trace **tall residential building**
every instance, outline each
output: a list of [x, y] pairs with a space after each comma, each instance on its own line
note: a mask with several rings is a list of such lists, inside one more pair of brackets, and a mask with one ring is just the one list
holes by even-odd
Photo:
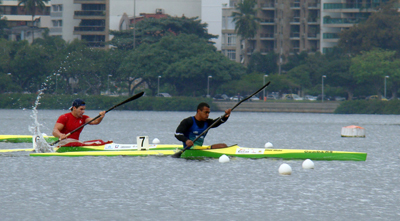
[[324, 53], [330, 50], [335, 46], [336, 46], [339, 39], [338, 33], [345, 29], [352, 27], [353, 25], [366, 20], [370, 14], [376, 12], [376, 8], [383, 2], [388, 2], [388, 0], [383, 0], [379, 1], [375, 0], [350, 0], [344, 1], [322, 0], [321, 19], [322, 17], [321, 23], [322, 21], [321, 31], [322, 35], [321, 50]]
[[257, 17], [261, 19], [259, 30], [254, 38], [242, 41], [241, 37], [236, 34], [232, 14], [236, 9], [237, 4], [243, 0], [231, 0], [223, 6], [222, 31], [222, 52], [232, 60], [239, 62], [246, 63], [254, 52], [259, 52], [263, 55], [273, 51], [281, 56], [280, 65], [291, 54], [303, 52], [314, 53], [318, 51], [323, 53], [337, 46], [340, 32], [353, 26], [353, 25], [366, 20], [370, 14], [376, 11], [375, 7], [386, 1], [364, 0], [257, 0], [257, 4], [258, 12]]
[[233, 22], [232, 12], [236, 10], [237, 3], [242, 0], [232, 0], [223, 8], [222, 47], [222, 52], [231, 59], [245, 64], [254, 52], [259, 52], [264, 55], [270, 52], [275, 52], [283, 56], [301, 52], [302, 51], [315, 52], [320, 50], [320, 26], [321, 22], [320, 15], [320, 0], [258, 0], [257, 3], [258, 12], [257, 17], [260, 18], [260, 26], [258, 31], [254, 38], [244, 41], [234, 33], [235, 25]]
[[[64, 40], [71, 41], [76, 38], [85, 40], [93, 47], [104, 47], [106, 42], [112, 39], [108, 30], [122, 30], [126, 29], [126, 15], [130, 18], [135, 17], [140, 17], [140, 14], [156, 14], [160, 13], [175, 16], [197, 17], [209, 25], [208, 28], [209, 33], [216, 35], [221, 36], [222, 2], [227, 0], [52, 0], [51, 15], [52, 25], [50, 28], [50, 35], [61, 36]], [[214, 39], [217, 48], [220, 49], [220, 39]]]

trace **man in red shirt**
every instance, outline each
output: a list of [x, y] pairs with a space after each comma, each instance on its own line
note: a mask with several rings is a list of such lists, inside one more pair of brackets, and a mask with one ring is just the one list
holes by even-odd
[[[75, 99], [72, 104], [71, 109], [70, 107], [71, 112], [61, 115], [58, 119], [54, 127], [53, 132], [53, 136], [58, 137], [61, 141], [67, 138], [67, 134], [72, 131], [84, 124], [94, 119], [86, 115], [84, 115], [85, 111], [85, 102], [80, 99]], [[98, 114], [102, 116], [90, 123], [90, 125], [96, 125], [100, 123], [104, 117], [106, 112], [102, 111]], [[83, 127], [75, 132], [69, 135], [68, 138], [78, 140]]]

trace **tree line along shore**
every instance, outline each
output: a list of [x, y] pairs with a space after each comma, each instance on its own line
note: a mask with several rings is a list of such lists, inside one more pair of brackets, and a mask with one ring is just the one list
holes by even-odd
[[[118, 110], [153, 111], [196, 111], [197, 105], [201, 102], [206, 102], [210, 104], [212, 110], [217, 111], [218, 107], [212, 98], [196, 97], [173, 97], [169, 98], [148, 96], [144, 96], [134, 101], [118, 107]], [[86, 101], [86, 106], [87, 110], [105, 110], [128, 98], [128, 96], [113, 96], [91, 95], [82, 96], [74, 95], [64, 95], [42, 94], [37, 109], [56, 109], [67, 110], [71, 106], [71, 102], [78, 97]], [[400, 100], [381, 101], [379, 100], [355, 100], [351, 101], [341, 101], [333, 113], [338, 114], [400, 114]], [[37, 99], [37, 94], [0, 94], [0, 109], [30, 109], [34, 106]], [[294, 103], [313, 104], [321, 101], [289, 101], [281, 100], [279, 101], [265, 101], [272, 103]], [[231, 101], [233, 107], [237, 101]], [[327, 104], [333, 101], [323, 101]], [[264, 101], [252, 101], [257, 103]]]

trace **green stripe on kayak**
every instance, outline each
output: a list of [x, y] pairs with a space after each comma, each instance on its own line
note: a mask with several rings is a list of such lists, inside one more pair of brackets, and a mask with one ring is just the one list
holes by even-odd
[[[32, 143], [32, 135], [0, 135], [0, 142], [17, 143]], [[44, 139], [48, 142], [53, 142], [59, 139], [53, 136], [44, 136]]]

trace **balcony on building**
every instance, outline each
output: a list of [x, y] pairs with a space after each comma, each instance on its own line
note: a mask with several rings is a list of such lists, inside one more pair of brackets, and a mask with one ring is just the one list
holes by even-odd
[[319, 25], [320, 23], [320, 18], [318, 17], [314, 18], [310, 17], [307, 19], [307, 24], [310, 25]]
[[300, 51], [300, 49], [297, 45], [296, 47], [292, 47], [292, 48], [289, 53], [293, 55], [294, 54], [298, 54]]
[[370, 12], [377, 11], [376, 8], [381, 4], [379, 3], [363, 3], [359, 2], [361, 3], [324, 3], [323, 6], [323, 10], [327, 12], [332, 12], [351, 13], [358, 13], [361, 11], [366, 12]]
[[298, 32], [294, 32], [290, 33], [290, 40], [300, 40], [300, 33]]
[[308, 7], [309, 10], [319, 10], [321, 6], [320, 3], [315, 2], [313, 3], [308, 3], [307, 7]]
[[293, 17], [291, 21], [290, 22], [291, 25], [300, 25], [300, 17]]
[[108, 1], [106, 0], [74, 0], [74, 4], [104, 4]]
[[265, 3], [261, 6], [262, 11], [263, 10], [275, 10], [275, 3], [273, 2], [267, 2]]
[[82, 11], [75, 11], [74, 14], [74, 19], [105, 19], [106, 17], [106, 12], [103, 10], [86, 10]]
[[265, 19], [260, 19], [260, 25], [275, 25], [275, 19], [273, 18], [263, 18]]
[[300, 9], [300, 2], [295, 2], [293, 3], [290, 4], [290, 9]]
[[261, 33], [259, 34], [260, 40], [273, 40], [275, 39], [274, 36], [276, 34], [272, 33]]
[[260, 52], [262, 55], [266, 55], [271, 52], [274, 52], [274, 48], [272, 47], [268, 48], [262, 48], [261, 47]]
[[307, 39], [310, 40], [319, 40], [320, 38], [320, 34], [318, 33], [307, 33]]
[[253, 51], [254, 53], [254, 48], [247, 48], [246, 51], [247, 55], [252, 55]]
[[73, 28], [75, 29], [74, 30], [73, 34], [76, 35], [93, 34], [93, 35], [104, 34], [105, 30], [105, 26], [77, 26]]
[[326, 42], [338, 42], [340, 38], [338, 33], [323, 33], [323, 40]]
[[328, 16], [327, 16], [323, 18], [323, 25], [327, 27], [351, 27], [355, 24], [359, 23], [366, 20], [367, 18], [360, 17], [346, 18], [332, 18]]

